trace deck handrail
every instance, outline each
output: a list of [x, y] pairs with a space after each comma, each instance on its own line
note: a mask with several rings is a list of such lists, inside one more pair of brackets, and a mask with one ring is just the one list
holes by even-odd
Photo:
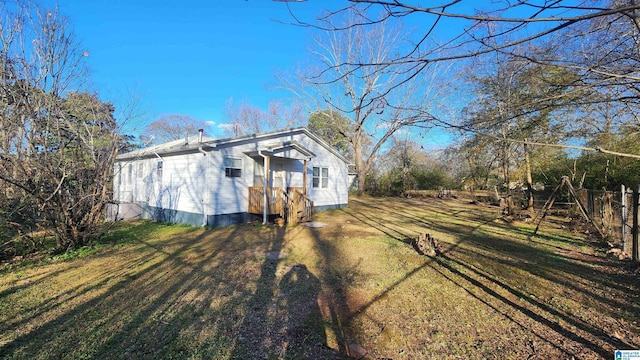
[[[313, 202], [308, 198], [304, 192], [304, 188], [293, 187], [289, 187], [285, 190], [277, 187], [269, 187], [267, 193], [267, 215], [278, 215], [283, 218], [288, 223], [296, 223], [301, 220], [306, 221], [310, 221], [313, 211]], [[264, 212], [263, 203], [264, 194], [263, 187], [249, 187], [248, 206], [248, 213], [260, 214]]]

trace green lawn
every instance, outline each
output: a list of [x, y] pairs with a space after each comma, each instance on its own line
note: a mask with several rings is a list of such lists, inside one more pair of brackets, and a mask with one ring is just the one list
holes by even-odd
[[[498, 208], [454, 200], [382, 198], [354, 198], [346, 209], [317, 213], [314, 220], [328, 224], [324, 227], [240, 225], [214, 230], [140, 222], [119, 224], [96, 251], [70, 259], [58, 258], [6, 268], [0, 274], [0, 358], [43, 359], [121, 358], [194, 359], [340, 359], [358, 346], [367, 352], [367, 358], [418, 359], [442, 358], [501, 359], [612, 359], [614, 349], [640, 349], [640, 279], [625, 263], [605, 256], [597, 241], [562, 229], [557, 218], [544, 222], [537, 236], [531, 237], [534, 226], [523, 222], [509, 223], [501, 220]], [[439, 240], [444, 252], [434, 259], [418, 255], [409, 243], [413, 237], [426, 231]]]

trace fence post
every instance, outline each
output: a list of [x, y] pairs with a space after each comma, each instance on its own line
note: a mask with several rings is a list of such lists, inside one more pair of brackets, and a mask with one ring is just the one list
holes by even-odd
[[626, 205], [627, 195], [626, 193], [627, 189], [623, 183], [621, 186], [621, 219], [622, 225], [621, 229], [622, 243], [622, 250], [626, 252], [628, 248], [627, 237], [627, 210]]
[[638, 184], [635, 189], [633, 193], [633, 227], [632, 232], [633, 236], [632, 245], [632, 256], [633, 262], [637, 264], [639, 260], [640, 256], [639, 237], [640, 199], [640, 184]]

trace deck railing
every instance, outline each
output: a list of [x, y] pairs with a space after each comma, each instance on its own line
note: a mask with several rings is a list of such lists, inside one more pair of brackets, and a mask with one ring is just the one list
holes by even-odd
[[[311, 219], [313, 208], [313, 203], [305, 194], [303, 188], [294, 187], [290, 187], [285, 191], [281, 188], [267, 188], [267, 215], [277, 215], [284, 219], [288, 223], [296, 223], [301, 220], [306, 221]], [[264, 194], [262, 187], [249, 187], [249, 201], [248, 212], [255, 214], [262, 214], [264, 210], [263, 205]]]
[[[284, 192], [282, 188], [267, 188], [267, 215], [279, 215], [284, 218], [285, 203], [284, 205]], [[249, 204], [248, 213], [263, 214], [263, 202], [264, 196], [262, 187], [249, 187]]]
[[287, 203], [287, 222], [307, 221], [311, 220], [312, 213], [313, 209], [313, 202], [304, 194], [303, 189], [299, 188], [288, 188], [287, 195], [288, 200]]

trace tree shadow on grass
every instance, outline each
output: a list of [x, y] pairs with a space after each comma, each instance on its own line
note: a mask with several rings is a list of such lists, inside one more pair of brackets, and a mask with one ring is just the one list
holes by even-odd
[[[67, 290], [50, 305], [39, 303], [35, 313], [19, 322], [13, 322], [6, 330], [21, 334], [0, 346], [0, 353], [34, 358], [51, 357], [64, 357], [79, 352], [85, 354], [89, 353], [94, 357], [100, 357], [108, 347], [116, 348], [136, 335], [135, 328], [142, 327], [149, 318], [179, 287], [178, 283], [171, 284], [166, 291], [155, 297], [146, 290], [158, 282], [168, 281], [162, 274], [168, 266], [179, 269], [188, 265], [181, 259], [180, 254], [192, 245], [192, 241], [183, 244], [174, 252], [157, 255], [154, 251], [146, 256], [121, 263], [114, 267], [107, 266], [89, 274], [70, 269], [68, 276], [73, 272], [72, 278], [86, 276], [86, 281]], [[148, 303], [141, 305], [137, 303], [128, 308], [122, 306], [135, 299], [143, 292], [148, 299]], [[41, 316], [41, 322], [34, 328], [32, 324], [26, 332], [21, 326]], [[110, 327], [110, 321], [120, 325], [116, 328], [110, 328], [106, 331], [101, 331], [101, 327]], [[93, 343], [91, 349], [81, 349], [89, 343]], [[196, 237], [193, 241], [198, 242], [202, 237]], [[91, 296], [97, 291], [101, 295]], [[56, 311], [55, 307], [61, 308]]]
[[[577, 346], [568, 346], [564, 339], [568, 339], [591, 350], [604, 358], [610, 356], [614, 348], [632, 348], [632, 344], [612, 339], [608, 341], [600, 341], [608, 336], [602, 330], [565, 311], [558, 310], [537, 300], [530, 295], [519, 290], [476, 268], [444, 255], [435, 260], [438, 266], [430, 265], [433, 269], [480, 301], [508, 318], [522, 328], [532, 333], [541, 340], [549, 344], [566, 355], [575, 356], [585, 355]], [[512, 315], [513, 310], [539, 325], [533, 328]], [[612, 348], [606, 349], [602, 346], [607, 342]], [[506, 291], [510, 296], [503, 295], [502, 291]], [[505, 312], [505, 307], [500, 305], [505, 305], [510, 310]], [[561, 336], [553, 335], [554, 332]]]
[[[455, 234], [457, 242], [445, 246], [446, 255], [434, 262], [425, 263], [483, 303], [499, 312], [523, 328], [535, 325], [531, 331], [540, 339], [562, 353], [572, 356], [585, 356], [610, 356], [613, 348], [632, 348], [640, 346], [627, 337], [615, 337], [606, 331], [614, 331], [601, 322], [595, 325], [584, 319], [588, 312], [603, 308], [595, 304], [603, 304], [614, 321], [622, 316], [627, 323], [633, 323], [638, 320], [639, 307], [629, 302], [629, 292], [637, 292], [637, 279], [623, 274], [613, 274], [608, 270], [615, 267], [603, 258], [594, 265], [593, 260], [568, 256], [568, 249], [582, 244], [571, 239], [562, 239], [567, 248], [548, 245], [545, 236], [533, 241], [525, 239], [527, 229], [520, 229], [509, 224], [494, 223], [485, 216], [480, 217], [464, 212], [457, 212], [463, 219], [455, 223], [444, 221], [434, 221], [397, 206], [391, 210], [392, 216], [385, 218], [371, 216], [368, 212], [351, 209], [347, 211], [353, 218], [374, 228], [393, 239], [408, 243], [416, 232], [416, 226], [423, 226], [422, 232], [435, 231], [444, 234]], [[514, 270], [528, 272], [530, 280], [542, 283], [559, 284], [568, 292], [555, 294], [561, 301], [549, 303], [542, 299], [536, 299], [521, 289], [528, 284], [512, 284], [513, 278], [509, 275], [501, 276], [495, 275], [503, 270], [507, 275]], [[360, 309], [366, 309], [416, 272], [412, 271], [375, 297]], [[582, 299], [583, 304], [577, 314], [565, 304], [574, 293]], [[376, 207], [380, 211], [391, 212], [386, 204], [372, 204], [366, 208]], [[594, 290], [594, 286], [615, 291], [620, 297]], [[512, 230], [520, 236], [516, 239], [504, 239]], [[525, 315], [517, 319], [508, 314], [515, 312]], [[487, 272], [482, 268], [483, 264], [491, 264]], [[583, 305], [592, 308], [592, 310], [581, 309]], [[631, 312], [619, 311], [626, 308]]]
[[[354, 304], [348, 297], [353, 278], [349, 272], [357, 272], [357, 262], [341, 273], [336, 271], [341, 251], [334, 243], [324, 238], [321, 230], [310, 229], [319, 254], [318, 275], [314, 275], [301, 262], [291, 266], [279, 257], [267, 259], [264, 253], [282, 253], [285, 237], [304, 227], [247, 227], [233, 227], [219, 231], [190, 233], [168, 240], [144, 240], [128, 255], [133, 257], [110, 267], [108, 260], [119, 256], [110, 252], [94, 257], [106, 259], [84, 283], [69, 286], [63, 294], [31, 308], [30, 314], [0, 326], [2, 334], [16, 333], [0, 342], [0, 357], [45, 358], [292, 358], [341, 358], [347, 354], [349, 345], [358, 338], [358, 329], [352, 328], [352, 319], [383, 299], [396, 288], [429, 267], [484, 304], [524, 328], [535, 325], [534, 336], [558, 350], [581, 356], [579, 346], [601, 357], [612, 347], [638, 345], [625, 340], [615, 340], [578, 314], [541, 299], [531, 298], [521, 285], [499, 272], [519, 269], [549, 283], [561, 283], [571, 294], [557, 294], [562, 298], [576, 293], [590, 301], [606, 303], [611, 307], [622, 307], [627, 303], [589, 292], [585, 287], [595, 279], [613, 287], [619, 280], [607, 278], [606, 273], [557, 254], [550, 248], [525, 240], [512, 241], [492, 232], [482, 233], [484, 219], [460, 212], [459, 216], [467, 216], [455, 224], [432, 220], [401, 209], [402, 203], [394, 205], [393, 225], [357, 209], [348, 210], [353, 218], [401, 242], [426, 228], [456, 235], [457, 240], [447, 244], [445, 256], [435, 262], [427, 259], [371, 298]], [[65, 281], [63, 275], [82, 276], [85, 270], [69, 267], [68, 274], [56, 273], [45, 280]], [[31, 287], [26, 286], [3, 296], [27, 295]], [[622, 291], [633, 279], [628, 279], [615, 289]], [[562, 275], [583, 281], [579, 286]], [[625, 318], [631, 322], [637, 317], [636, 307], [635, 314]], [[573, 349], [564, 349], [568, 343], [576, 344]], [[335, 350], [327, 349], [325, 343], [331, 343]], [[41, 319], [36, 327], [31, 321]], [[492, 264], [493, 268], [485, 268], [483, 264]], [[257, 233], [259, 239], [249, 239]]]
[[[138, 358], [159, 357], [163, 358], [200, 356], [221, 357], [232, 348], [235, 341], [234, 328], [242, 318], [242, 310], [250, 293], [247, 284], [255, 281], [253, 269], [259, 258], [254, 254], [265, 250], [257, 241], [244, 241], [240, 226], [219, 232], [221, 239], [210, 239], [210, 232], [200, 231], [196, 234], [166, 241], [140, 242], [146, 250], [139, 249], [124, 254], [134, 255], [135, 259], [99, 269], [70, 269], [68, 276], [87, 276], [86, 283], [69, 287], [64, 295], [40, 303], [36, 312], [10, 324], [3, 324], [3, 332], [15, 334], [0, 345], [0, 354], [7, 357], [45, 358], [80, 357], [105, 358]], [[97, 261], [101, 254], [91, 258]], [[97, 270], [89, 275], [82, 273]]]
[[[246, 359], [257, 358], [322, 359], [342, 358], [337, 352], [326, 347], [324, 324], [317, 301], [321, 289], [319, 280], [302, 264], [287, 267], [282, 245], [290, 227], [255, 227], [247, 225], [211, 231], [195, 230], [170, 232], [159, 239], [140, 237], [137, 241], [138, 246], [106, 251], [83, 260], [69, 261], [69, 267], [12, 291], [5, 291], [5, 296], [27, 296], [48, 281], [63, 292], [54, 296], [35, 299], [33, 306], [0, 326], [4, 337], [0, 339], [0, 358], [15, 358], [186, 358]], [[67, 278], [74, 281], [67, 286], [59, 285]]]
[[317, 300], [322, 289], [319, 279], [303, 264], [298, 264], [288, 267], [285, 260], [288, 255], [282, 251], [287, 227], [275, 227], [276, 233], [268, 239], [266, 258], [260, 268], [260, 274], [255, 291], [246, 298], [244, 318], [237, 328], [238, 336], [229, 359], [251, 359], [258, 358], [281, 359], [342, 359], [342, 356], [326, 346], [326, 340], [323, 321]]

